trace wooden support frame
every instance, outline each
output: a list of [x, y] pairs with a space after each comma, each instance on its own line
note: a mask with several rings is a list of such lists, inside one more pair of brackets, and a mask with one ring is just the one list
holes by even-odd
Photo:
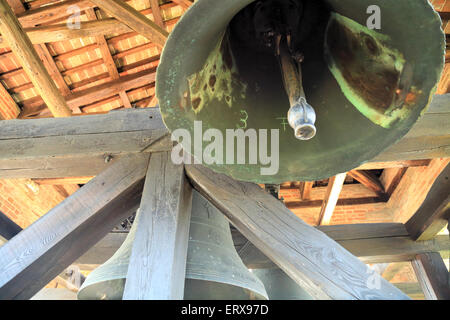
[[168, 36], [168, 32], [149, 19], [144, 15], [126, 3], [120, 0], [91, 0], [93, 3], [113, 16], [118, 20], [127, 25], [132, 29], [145, 37], [150, 41], [158, 45], [162, 48], [163, 47]]
[[151, 154], [143, 194], [139, 211], [138, 222], [127, 274], [123, 298], [125, 300], [182, 300], [184, 293], [185, 273], [191, 211], [192, 193], [192, 188], [185, 177], [183, 165], [173, 165], [169, 152]]
[[436, 234], [444, 228], [450, 218], [450, 163], [449, 163], [434, 182], [425, 200], [417, 211], [405, 224], [413, 239], [418, 240], [429, 240], [435, 237]]
[[412, 263], [413, 268], [427, 300], [450, 300], [450, 293], [449, 274], [440, 254], [436, 252], [430, 252], [417, 255], [415, 259]]
[[309, 200], [311, 195], [311, 190], [313, 186], [314, 182], [312, 181], [310, 182], [300, 182], [299, 188], [300, 194], [300, 200], [306, 201], [304, 200]]
[[[403, 293], [376, 274], [368, 272], [367, 266], [324, 234], [309, 226], [290, 212], [282, 203], [254, 184], [235, 181], [227, 176], [216, 173], [202, 166], [190, 165], [186, 167], [187, 174], [197, 191], [219, 208], [235, 227], [294, 280], [314, 297], [320, 299], [366, 299], [370, 298], [391, 299], [408, 299]], [[379, 290], [370, 290], [367, 285], [369, 277], [375, 277], [380, 285]], [[340, 275], [330, 279], [329, 274]]]
[[327, 191], [324, 199], [322, 205], [319, 216], [318, 225], [326, 225], [330, 224], [334, 210], [338, 201], [339, 196], [346, 178], [346, 173], [342, 173], [337, 175], [330, 178], [328, 184]]
[[0, 30], [2, 35], [7, 41], [9, 45], [35, 87], [55, 117], [67, 117], [72, 115], [72, 114], [65, 101], [58, 89], [40, 60], [30, 40], [23, 30], [18, 20], [5, 0], [0, 0]]
[[[105, 163], [104, 159], [106, 155], [112, 155], [114, 160], [123, 155], [143, 152], [170, 151], [173, 145], [169, 138], [161, 140], [168, 132], [163, 123], [158, 108], [117, 110], [103, 115], [89, 115], [64, 119], [40, 119], [23, 121], [13, 120], [0, 122], [0, 178], [54, 178], [80, 176], [95, 176], [107, 167], [110, 163]], [[450, 126], [447, 121], [437, 131], [432, 120], [441, 121], [437, 116], [446, 118], [445, 114], [450, 115], [450, 94], [443, 97], [447, 104], [443, 105], [442, 97], [433, 100], [440, 103], [430, 105], [429, 113], [425, 113], [405, 138], [389, 149], [391, 151], [380, 154], [373, 162], [393, 160], [403, 162], [405, 155], [410, 160], [415, 157], [419, 160], [423, 157], [450, 157]], [[154, 74], [146, 73], [148, 78], [134, 75], [125, 84], [122, 78], [120, 83], [102, 85], [102, 94], [108, 95], [128, 87], [132, 87], [150, 79], [154, 79]], [[83, 93], [78, 93], [75, 104], [82, 105], [83, 101], [95, 99], [95, 91], [87, 90]], [[422, 142], [431, 138], [439, 142], [430, 145]], [[105, 133], [108, 133], [108, 138], [103, 140]], [[416, 137], [412, 141], [408, 136]], [[150, 148], [152, 141], [156, 142]]]
[[24, 230], [0, 248], [0, 299], [29, 299], [46, 284], [58, 275], [91, 246], [97, 242], [122, 220], [132, 214], [139, 204], [141, 194], [149, 156], [144, 154], [136, 156], [128, 156], [117, 162], [42, 217], [28, 228]]
[[350, 177], [351, 177], [359, 182], [365, 186], [369, 189], [375, 192], [378, 196], [383, 197], [387, 196], [386, 195], [383, 185], [381, 183], [378, 178], [377, 178], [369, 172], [360, 170], [352, 170], [347, 173]]

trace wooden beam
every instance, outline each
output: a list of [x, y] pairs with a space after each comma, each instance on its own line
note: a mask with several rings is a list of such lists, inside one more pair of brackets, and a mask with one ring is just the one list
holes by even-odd
[[15, 223], [10, 219], [3, 213], [0, 210], [0, 236], [7, 240], [10, 240], [20, 232], [22, 231], [22, 228]]
[[52, 22], [58, 19], [70, 16], [68, 9], [72, 6], [76, 5], [80, 10], [80, 12], [88, 8], [92, 8], [94, 5], [90, 1], [86, 0], [68, 0], [51, 4], [35, 9], [28, 10], [18, 15], [18, 19], [24, 28], [30, 27], [34, 27], [36, 25], [41, 25]]
[[300, 200], [309, 200], [311, 195], [311, 190], [313, 186], [314, 182], [312, 181], [310, 182], [300, 182], [299, 188], [300, 194]]
[[137, 228], [129, 264], [123, 298], [125, 300], [182, 300], [184, 293], [185, 274], [192, 197], [192, 188], [185, 177], [183, 165], [174, 165], [168, 152], [152, 154], [150, 160], [140, 207]]
[[427, 159], [425, 160], [409, 160], [399, 161], [377, 162], [370, 162], [366, 163], [355, 169], [356, 170], [380, 170], [388, 168], [398, 168], [417, 167], [421, 167], [428, 166], [430, 162], [431, 161]]
[[429, 240], [431, 239], [446, 226], [450, 217], [450, 163], [445, 168], [434, 182], [424, 201], [418, 210], [405, 224], [412, 238], [416, 240]]
[[342, 173], [337, 175], [330, 178], [328, 184], [327, 191], [324, 199], [322, 205], [319, 216], [318, 225], [329, 225], [335, 208], [346, 177], [346, 173]]
[[380, 181], [386, 191], [386, 194], [390, 197], [396, 189], [400, 183], [404, 175], [407, 171], [408, 168], [404, 167], [405, 168], [388, 168], [383, 170], [383, 172], [380, 177]]
[[128, 156], [117, 162], [42, 217], [7, 243], [0, 248], [0, 299], [29, 299], [45, 285], [59, 274], [93, 245], [103, 237], [122, 220], [132, 214], [139, 204], [140, 196], [148, 162], [148, 154], [137, 156]]
[[[324, 234], [305, 223], [294, 215], [279, 201], [270, 195], [255, 184], [236, 181], [227, 176], [215, 173], [204, 167], [190, 165], [186, 167], [187, 174], [196, 189], [222, 212], [239, 231], [283, 270], [287, 274], [314, 297], [320, 299], [366, 299], [370, 298], [391, 299], [407, 299], [404, 294], [376, 274], [370, 274], [364, 264]], [[368, 285], [369, 276], [375, 278], [380, 284], [379, 290], [369, 290]]]
[[[39, 44], [70, 40], [78, 38], [91, 37], [114, 33], [126, 33], [132, 31], [129, 27], [113, 18], [112, 18], [102, 20], [85, 22], [80, 22], [80, 29], [76, 28], [72, 29], [68, 28], [66, 23], [46, 26], [41, 26], [30, 28], [26, 28], [24, 29], [32, 44]], [[10, 46], [9, 42], [2, 36], [0, 39], [0, 48], [6, 48]]]
[[[109, 74], [113, 80], [118, 80], [120, 76], [119, 75], [117, 68], [111, 54], [109, 47], [105, 38], [103, 35], [95, 36], [96, 41], [99, 46], [100, 52]], [[119, 95], [125, 108], [131, 108], [131, 104], [129, 99], [126, 93], [127, 92], [123, 90], [119, 92]], [[87, 16], [89, 20], [98, 20], [94, 9], [90, 8], [85, 11]]]
[[[357, 257], [363, 262], [367, 264], [388, 263], [410, 261], [414, 260], [417, 254], [426, 253], [432, 251], [439, 251], [449, 258], [450, 242], [448, 236], [437, 236], [434, 240], [418, 241], [414, 241], [408, 236], [387, 235], [382, 237], [374, 238], [370, 237], [352, 238], [340, 240], [335, 239], [337, 243]], [[273, 268], [275, 264], [249, 241], [246, 245], [240, 248], [239, 253], [243, 261], [248, 268], [255, 269], [260, 269]]]
[[427, 300], [450, 300], [450, 296], [449, 273], [440, 254], [436, 252], [431, 252], [427, 253], [424, 253], [417, 255], [415, 260], [411, 263]]
[[157, 0], [150, 0], [150, 6], [152, 10], [152, 14], [154, 19], [154, 21], [160, 28], [165, 30], [165, 26], [164, 22], [159, 5], [159, 1]]
[[40, 185], [56, 185], [77, 184], [85, 184], [89, 182], [89, 181], [95, 177], [92, 176], [87, 176], [83, 177], [75, 177], [55, 178], [37, 179], [33, 179], [34, 182]]
[[168, 36], [168, 32], [149, 19], [144, 15], [132, 7], [121, 0], [91, 0], [96, 5], [110, 14], [118, 20], [125, 24], [135, 31], [147, 38], [150, 41], [155, 43], [161, 47], [163, 47]]
[[64, 99], [41, 62], [38, 55], [34, 49], [30, 40], [21, 27], [19, 22], [5, 0], [0, 0], [0, 31], [9, 44], [12, 50], [35, 87], [55, 117], [66, 117], [72, 114]]
[[[168, 132], [162, 121], [158, 108], [118, 110], [102, 115], [90, 115], [68, 119], [40, 119], [24, 121], [20, 120], [0, 121], [0, 130], [2, 134], [0, 138], [0, 178], [54, 178], [80, 176], [94, 176], [106, 168], [110, 163], [105, 163], [104, 158], [107, 153], [115, 156], [114, 161], [121, 155], [133, 153], [159, 151], [170, 151], [172, 147], [170, 138], [163, 141], [158, 139], [158, 147], [145, 149], [147, 144], [157, 140], [144, 140], [150, 137], [160, 138]], [[87, 100], [96, 100], [98, 95], [110, 96], [121, 90], [134, 86], [139, 87], [149, 83], [148, 79], [154, 79], [154, 74], [139, 73], [141, 75], [127, 77], [130, 81], [122, 81], [112, 84], [107, 84], [92, 90], [79, 91], [75, 105], [83, 104], [83, 97]], [[404, 145], [401, 139], [397, 144], [399, 149], [408, 150], [408, 157], [415, 153], [419, 157], [427, 154], [428, 146], [417, 139], [418, 144], [412, 144], [408, 138]], [[423, 122], [433, 131], [434, 123], [428, 121], [428, 113], [425, 113], [409, 133], [417, 137], [421, 134], [427, 135]], [[444, 126], [441, 131], [441, 136], [437, 138], [441, 144], [439, 157], [450, 157], [450, 149], [445, 149], [449, 144], [449, 136]], [[450, 103], [444, 106], [438, 104], [436, 109], [431, 105], [429, 111], [432, 119], [437, 112], [445, 115], [446, 110], [450, 111]], [[387, 153], [386, 157], [392, 158], [396, 161], [401, 161], [405, 151], [400, 151], [396, 157], [393, 153]], [[54, 128], [58, 128], [58, 135], [53, 134]], [[385, 152], [377, 157], [384, 159]], [[87, 128], [84, 124], [92, 124]], [[414, 133], [417, 125], [418, 133]], [[373, 198], [373, 202], [380, 201]], [[153, 131], [157, 130], [156, 136]], [[15, 134], [10, 136], [11, 131]], [[449, 123], [445, 124], [450, 127]]]
[[385, 191], [383, 186], [377, 177], [376, 177], [369, 172], [365, 171], [356, 170], [352, 170], [347, 173], [348, 175], [362, 184], [382, 197], [385, 196]]
[[[156, 68], [145, 70], [130, 75], [124, 76], [119, 79], [115, 80], [83, 90], [78, 91], [67, 98], [67, 103], [70, 108], [74, 108], [81, 107], [118, 94], [122, 91], [127, 91], [144, 85], [150, 83], [155, 82], [156, 75], [155, 74]], [[26, 104], [23, 105], [23, 109], [20, 116], [22, 118], [38, 113], [45, 109], [46, 106], [40, 101], [34, 101], [32, 105]]]
[[174, 3], [176, 3], [182, 7], [183, 9], [187, 10], [192, 4], [192, 2], [188, 0], [173, 0]]
[[21, 111], [16, 102], [5, 88], [1, 82], [0, 83], [0, 120], [8, 120], [17, 118]]
[[450, 127], [448, 119], [450, 118], [450, 93], [443, 95], [434, 95], [428, 110], [417, 122], [411, 130], [397, 143], [390, 147], [379, 155], [369, 162], [377, 162], [407, 160], [415, 160], [439, 158], [450, 156]]

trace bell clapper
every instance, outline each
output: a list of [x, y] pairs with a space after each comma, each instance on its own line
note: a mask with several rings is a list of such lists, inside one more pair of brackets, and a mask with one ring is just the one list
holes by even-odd
[[289, 50], [290, 42], [290, 35], [285, 39], [278, 35], [276, 43], [276, 50], [279, 58], [285, 89], [288, 95], [290, 104], [290, 109], [288, 112], [288, 122], [295, 132], [295, 137], [300, 140], [311, 140], [316, 134], [316, 126], [315, 128], [316, 115], [314, 109], [307, 102], [303, 87], [302, 80], [301, 63], [303, 60], [303, 55], [298, 54], [293, 58]]

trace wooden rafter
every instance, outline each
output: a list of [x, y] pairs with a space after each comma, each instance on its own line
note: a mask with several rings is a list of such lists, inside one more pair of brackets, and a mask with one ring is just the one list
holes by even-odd
[[[77, 117], [73, 117], [69, 119], [38, 119], [27, 122], [16, 120], [0, 122], [0, 128], [2, 135], [0, 142], [0, 177], [5, 178], [54, 178], [74, 176], [95, 176], [108, 165], [104, 160], [105, 153], [119, 157], [126, 154], [153, 151], [151, 150], [168, 151], [172, 148], [171, 140], [158, 140], [157, 149], [156, 144], [146, 149], [152, 142], [168, 134], [157, 108], [147, 108], [113, 112], [108, 114]], [[390, 148], [389, 152], [380, 154], [375, 161], [402, 161], [405, 157], [409, 160], [413, 158], [420, 159], [427, 156], [450, 157], [449, 138], [450, 129], [448, 122], [435, 131], [435, 123], [428, 118], [429, 113], [425, 113], [409, 133], [406, 137]], [[78, 101], [82, 104], [87, 99], [97, 99], [100, 92], [96, 89], [92, 89], [89, 94], [81, 94]], [[110, 96], [123, 89], [121, 85], [115, 88], [110, 88], [112, 84], [104, 84], [102, 93]], [[445, 117], [450, 111], [450, 103], [444, 107], [439, 104], [438, 109], [441, 117]], [[129, 86], [136, 87], [143, 77], [138, 75]], [[431, 137], [438, 142], [431, 147], [423, 142]], [[435, 111], [433, 103], [429, 109], [431, 119], [434, 119]], [[154, 74], [149, 74], [145, 82], [152, 82], [148, 79], [154, 79]], [[58, 136], [52, 133], [58, 127]], [[409, 139], [408, 135], [414, 135], [414, 140]], [[37, 128], [30, 132], [29, 127]], [[107, 131], [108, 138], [104, 137]], [[29, 149], [31, 143], [34, 147]]]
[[311, 195], [311, 192], [314, 182], [300, 182], [299, 188], [300, 194], [300, 200], [309, 200]]
[[382, 197], [385, 195], [385, 191], [383, 186], [377, 177], [376, 177], [369, 172], [368, 171], [356, 170], [352, 170], [347, 173], [348, 175], [362, 184]]
[[38, 55], [34, 49], [29, 38], [24, 32], [19, 22], [6, 1], [7, 0], [0, 0], [0, 30], [3, 36], [7, 41], [27, 74], [37, 90], [55, 117], [64, 117], [71, 116], [72, 113], [68, 107], [64, 99], [40, 60]]
[[150, 41], [158, 45], [162, 48], [163, 47], [168, 36], [168, 32], [149, 19], [144, 15], [126, 3], [120, 0], [91, 0], [91, 1], [123, 23], [127, 25], [132, 29], [145, 37]]
[[333, 213], [339, 198], [339, 196], [346, 178], [346, 173], [342, 173], [337, 175], [330, 178], [328, 184], [327, 191], [324, 199], [322, 205], [320, 212], [318, 221], [318, 225], [326, 225], [330, 224]]
[[174, 165], [170, 158], [170, 152], [153, 154], [150, 159], [139, 212], [136, 231], [129, 263], [123, 298], [125, 300], [183, 300], [184, 290], [187, 249], [189, 237], [189, 226], [191, 213], [192, 189], [184, 174], [184, 167], [180, 165]]
[[132, 214], [139, 204], [144, 179], [148, 162], [148, 155], [139, 155], [127, 157], [116, 163], [71, 196], [62, 203], [51, 210], [31, 226], [24, 230], [0, 248], [0, 299], [26, 299], [30, 298], [45, 285], [59, 274], [90, 247], [98, 241], [122, 220]]
[[449, 273], [440, 254], [436, 252], [426, 253], [418, 254], [412, 264], [417, 277], [425, 296], [429, 300], [450, 300], [450, 296]]
[[[106, 40], [104, 36], [100, 35], [95, 37], [97, 43], [99, 47], [102, 57], [107, 69], [110, 76], [113, 80], [118, 80], [120, 76], [119, 75], [117, 68], [113, 59], [108, 45]], [[129, 99], [127, 95], [126, 91], [122, 90], [123, 91], [119, 91], [119, 95], [125, 108], [130, 108], [132, 107]], [[85, 13], [89, 20], [98, 20], [94, 9], [90, 8], [85, 10]]]

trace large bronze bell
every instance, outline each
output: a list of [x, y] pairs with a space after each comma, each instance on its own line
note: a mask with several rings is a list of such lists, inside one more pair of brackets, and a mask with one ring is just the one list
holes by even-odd
[[313, 300], [313, 298], [300, 286], [288, 276], [285, 272], [278, 268], [273, 268], [271, 269], [256, 269], [252, 270], [253, 274], [257, 276], [263, 283], [267, 292], [268, 296], [270, 300]]
[[[194, 121], [202, 121], [203, 132], [209, 129], [218, 129], [225, 138], [227, 129], [269, 129], [279, 129], [279, 172], [273, 175], [262, 175], [260, 169], [268, 165], [258, 158], [256, 164], [251, 164], [247, 147], [246, 162], [238, 164], [224, 160], [227, 150], [223, 150], [223, 161], [203, 162], [209, 168], [237, 179], [262, 183], [280, 183], [284, 181], [306, 181], [327, 178], [341, 172], [346, 172], [373, 158], [406, 134], [429, 104], [444, 66], [445, 38], [439, 17], [428, 1], [397, 0], [393, 1], [367, 0], [197, 0], [184, 15], [170, 35], [163, 51], [157, 74], [156, 91], [164, 122], [171, 132], [181, 128], [187, 129], [193, 139], [203, 139], [196, 136]], [[182, 140], [183, 148], [198, 158], [191, 141]], [[203, 141], [201, 152], [213, 141]]]
[[[267, 294], [261, 281], [246, 268], [234, 247], [228, 220], [220, 212], [198, 193], [194, 190], [189, 238], [184, 299], [227, 299], [231, 300], [262, 299], [267, 299]], [[120, 248], [109, 260], [89, 274], [78, 293], [78, 299], [122, 299], [126, 278], [136, 227], [139, 222], [139, 213], [138, 213], [128, 236]]]

